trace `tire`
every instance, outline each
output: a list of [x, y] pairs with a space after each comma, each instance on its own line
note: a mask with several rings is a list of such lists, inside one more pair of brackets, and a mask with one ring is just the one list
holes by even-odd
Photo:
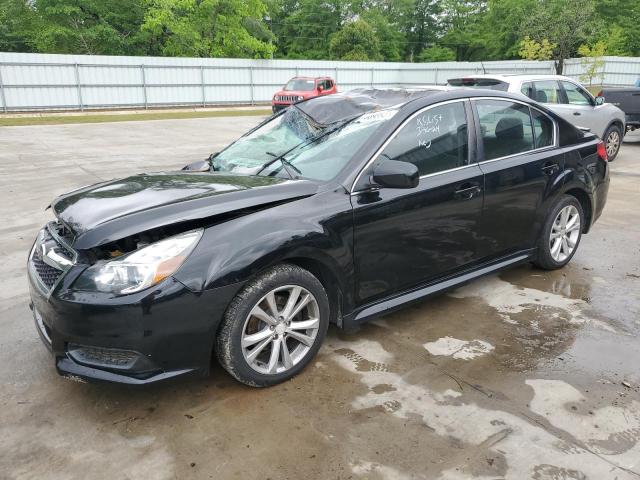
[[[581, 239], [585, 221], [584, 213], [581, 204], [574, 196], [564, 195], [555, 203], [546, 220], [539, 239], [537, 247], [538, 251], [536, 260], [532, 263], [538, 267], [547, 270], [552, 270], [562, 268], [570, 261], [577, 250]], [[578, 224], [572, 223], [575, 215], [577, 215]], [[568, 212], [568, 218], [562, 217], [563, 212]], [[558, 251], [558, 240], [560, 242]], [[553, 232], [554, 239], [551, 238]]]
[[615, 125], [611, 125], [606, 131], [604, 137], [604, 141], [607, 152], [608, 160], [611, 161], [615, 160], [619, 152], [623, 139], [623, 134], [620, 128]]
[[[237, 380], [249, 386], [260, 387], [272, 386], [294, 377], [314, 358], [325, 337], [329, 322], [329, 304], [327, 295], [320, 281], [308, 271], [292, 264], [282, 264], [270, 269], [248, 283], [229, 305], [216, 338], [215, 349], [219, 363]], [[274, 352], [277, 347], [277, 357], [274, 362]]]

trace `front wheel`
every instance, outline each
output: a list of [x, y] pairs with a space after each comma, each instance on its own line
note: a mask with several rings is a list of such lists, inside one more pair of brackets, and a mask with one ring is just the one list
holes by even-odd
[[609, 161], [613, 161], [616, 157], [620, 149], [623, 137], [621, 129], [615, 125], [611, 125], [606, 131], [604, 137], [604, 141], [608, 159]]
[[327, 295], [320, 281], [308, 271], [294, 265], [285, 264], [274, 267], [247, 284], [233, 300], [228, 308], [216, 340], [216, 352], [219, 362], [231, 375], [244, 384], [259, 387], [271, 386], [291, 378], [301, 371], [317, 353], [326, 334], [329, 321], [329, 307]]
[[554, 206], [549, 213], [538, 242], [538, 255], [534, 263], [538, 267], [549, 270], [562, 268], [569, 262], [577, 250], [581, 237], [584, 224], [584, 214], [581, 204], [574, 196], [564, 195]]

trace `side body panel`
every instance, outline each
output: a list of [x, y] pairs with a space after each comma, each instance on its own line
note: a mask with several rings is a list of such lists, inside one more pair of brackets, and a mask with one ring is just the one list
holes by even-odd
[[358, 280], [356, 284], [356, 302], [360, 304], [372, 301], [455, 271], [476, 259], [476, 237], [482, 210], [482, 196], [480, 192], [468, 198], [455, 193], [469, 185], [482, 185], [482, 173], [475, 163], [457, 170], [421, 178], [419, 186], [411, 190], [383, 189], [359, 193], [352, 196], [354, 211], [354, 255]]
[[556, 148], [544, 151], [524, 154], [480, 163], [480, 167], [484, 173], [484, 185], [485, 195], [478, 249], [481, 253], [482, 258], [492, 258], [534, 247], [550, 204], [562, 185], [561, 174], [564, 164], [564, 154]]
[[331, 280], [341, 290], [343, 303], [341, 309], [350, 310], [353, 306], [353, 290], [354, 278], [352, 253], [353, 249], [353, 225], [349, 194], [339, 186], [315, 195], [237, 218], [224, 223], [207, 228], [199, 244], [174, 277], [193, 291], [207, 290], [245, 281], [266, 268], [285, 261], [300, 259], [310, 261], [322, 266], [332, 276]]

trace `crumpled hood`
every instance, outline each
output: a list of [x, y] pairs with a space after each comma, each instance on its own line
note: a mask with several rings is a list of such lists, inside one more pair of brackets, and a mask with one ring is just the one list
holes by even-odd
[[235, 175], [204, 173], [169, 172], [165, 173], [142, 174], [89, 186], [58, 197], [51, 205], [55, 215], [74, 232], [73, 246], [78, 249], [90, 248], [150, 229], [186, 221], [207, 218], [244, 209], [253, 209], [260, 206], [288, 201], [311, 195], [317, 191], [318, 184], [305, 180], [289, 180], [270, 177]]

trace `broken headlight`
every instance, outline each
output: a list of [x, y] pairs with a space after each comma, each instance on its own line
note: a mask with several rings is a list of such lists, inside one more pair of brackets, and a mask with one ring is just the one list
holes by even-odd
[[184, 233], [156, 242], [127, 254], [115, 260], [98, 263], [86, 269], [74, 283], [74, 289], [124, 294], [134, 293], [156, 284], [174, 273], [181, 265], [197, 244], [204, 230], [200, 229]]

